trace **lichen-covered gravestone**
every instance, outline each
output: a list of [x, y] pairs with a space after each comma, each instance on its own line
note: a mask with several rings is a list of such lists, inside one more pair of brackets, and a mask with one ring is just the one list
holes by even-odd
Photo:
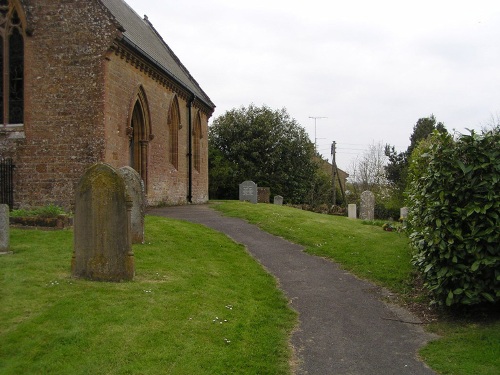
[[245, 181], [239, 185], [239, 200], [242, 201], [248, 201], [255, 204], [257, 203], [257, 184], [252, 181]]
[[270, 194], [271, 196], [270, 188], [268, 187], [258, 187], [257, 190], [258, 199], [258, 203], [270, 203]]
[[144, 243], [144, 227], [145, 203], [144, 184], [138, 172], [129, 166], [125, 166], [118, 170], [124, 181], [126, 186], [127, 192], [132, 201], [131, 218], [131, 235], [132, 243]]
[[132, 204], [127, 194], [124, 180], [115, 169], [105, 163], [98, 163], [88, 169], [80, 180], [76, 189], [74, 225], [74, 250], [72, 262], [72, 275], [76, 277], [100, 281], [113, 281], [132, 280], [135, 272], [134, 259], [131, 245], [130, 226], [130, 212]]
[[274, 204], [279, 205], [283, 205], [283, 196], [277, 195], [275, 196], [274, 197]]
[[365, 191], [361, 193], [361, 198], [360, 213], [359, 217], [363, 220], [374, 220], [375, 197], [373, 193], [369, 191]]
[[0, 204], [0, 253], [9, 253], [10, 240], [9, 223], [9, 206], [5, 204]]

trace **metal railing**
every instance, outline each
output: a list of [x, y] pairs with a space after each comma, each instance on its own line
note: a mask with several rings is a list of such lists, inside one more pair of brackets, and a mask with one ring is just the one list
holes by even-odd
[[0, 204], [7, 204], [12, 211], [14, 202], [14, 195], [13, 172], [15, 167], [11, 158], [4, 158], [0, 160]]

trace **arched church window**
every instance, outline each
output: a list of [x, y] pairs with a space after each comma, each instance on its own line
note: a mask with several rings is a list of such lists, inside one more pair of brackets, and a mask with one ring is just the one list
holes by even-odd
[[177, 97], [174, 97], [171, 104], [169, 109], [167, 121], [168, 131], [168, 137], [169, 159], [170, 163], [178, 170], [178, 136], [180, 125], [180, 120], [179, 107]]
[[198, 172], [200, 172], [201, 168], [201, 141], [202, 137], [201, 126], [201, 120], [199, 112], [198, 114], [195, 121], [192, 137], [193, 135], [193, 157], [194, 169]]
[[0, 117], [4, 126], [8, 124], [22, 124], [24, 120], [24, 35], [23, 26], [17, 10], [13, 2], [9, 0], [0, 0], [0, 53], [1, 57], [0, 68], [1, 72], [0, 83], [0, 94], [1, 100], [0, 113]]
[[152, 138], [150, 131], [150, 122], [148, 101], [145, 93], [142, 87], [141, 87], [138, 92], [131, 115], [129, 127], [129, 165], [137, 171], [143, 181], [146, 193], [148, 188], [148, 148], [149, 142]]

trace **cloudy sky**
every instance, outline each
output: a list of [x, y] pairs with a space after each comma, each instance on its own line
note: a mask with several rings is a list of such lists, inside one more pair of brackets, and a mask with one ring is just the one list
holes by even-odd
[[418, 119], [433, 114], [451, 131], [465, 132], [466, 128], [479, 129], [492, 123], [500, 114], [500, 0], [422, 0], [418, 1], [368, 0], [247, 0], [125, 0], [141, 16], [146, 15], [168, 44], [217, 106], [213, 119], [231, 109], [253, 104], [260, 106], [264, 104], [274, 109], [283, 108], [305, 128], [323, 156], [330, 158], [330, 144], [337, 141], [337, 165], [348, 171], [353, 160], [372, 144], [387, 143], [394, 145], [398, 151], [406, 150], [413, 127]]

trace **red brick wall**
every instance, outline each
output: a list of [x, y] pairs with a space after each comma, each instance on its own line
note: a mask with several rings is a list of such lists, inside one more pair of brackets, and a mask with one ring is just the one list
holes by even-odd
[[[189, 112], [187, 105], [188, 99], [168, 88], [164, 84], [153, 78], [151, 74], [135, 66], [133, 62], [117, 54], [111, 53], [106, 64], [106, 107], [105, 111], [106, 151], [104, 160], [117, 168], [129, 164], [129, 138], [125, 130], [130, 124], [130, 118], [139, 90], [143, 90], [147, 99], [150, 121], [150, 130], [153, 138], [148, 145], [148, 163], [147, 194], [148, 204], [152, 205], [161, 204], [181, 204], [187, 202], [188, 188], [188, 146]], [[201, 113], [203, 137], [201, 146], [202, 162], [202, 173], [196, 172], [193, 167], [193, 181], [192, 200], [197, 203], [206, 202], [208, 198], [208, 144], [207, 139], [208, 119], [206, 115]], [[179, 104], [181, 129], [179, 129], [178, 148], [178, 166], [177, 170], [169, 161], [167, 116], [173, 98], [177, 95]], [[193, 123], [198, 109], [193, 105], [192, 114]]]
[[[104, 161], [118, 168], [129, 164], [129, 140], [126, 132], [138, 90], [142, 87], [148, 100], [153, 138], [148, 144], [148, 204], [177, 204], [186, 202], [188, 193], [188, 166], [187, 162], [188, 126], [187, 96], [178, 95], [182, 127], [179, 132], [179, 166], [176, 171], [168, 162], [167, 112], [175, 91], [126, 59], [109, 51], [120, 35], [108, 12], [97, 0], [30, 0], [25, 7], [30, 35], [25, 38], [25, 109], [24, 138], [12, 140], [12, 133], [0, 131], [0, 157], [12, 156], [15, 163], [15, 205], [20, 206], [38, 206], [54, 203], [70, 209], [74, 203], [74, 189], [85, 168], [98, 161]], [[202, 112], [202, 174], [193, 170], [193, 202], [200, 203], [208, 200], [208, 174], [207, 115]], [[193, 119], [198, 109], [194, 106]]]

